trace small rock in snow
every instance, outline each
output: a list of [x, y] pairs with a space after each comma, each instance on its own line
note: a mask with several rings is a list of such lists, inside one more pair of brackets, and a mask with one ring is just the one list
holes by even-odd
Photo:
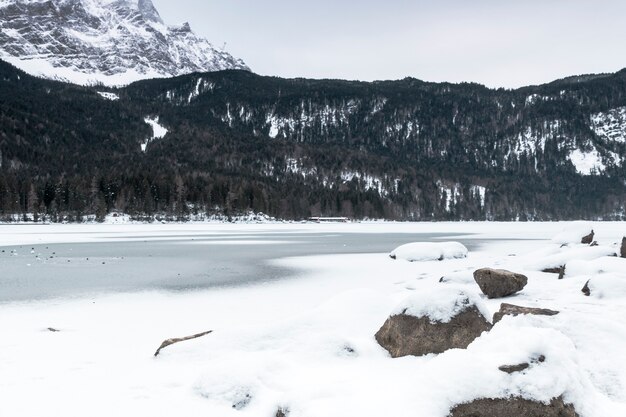
[[624, 237], [622, 241], [621, 250], [621, 256], [622, 258], [626, 258], [626, 237]]
[[498, 369], [503, 372], [511, 374], [513, 373], [520, 372], [530, 367], [530, 363], [521, 363], [523, 364], [513, 365], [504, 365], [499, 367]]
[[282, 408], [282, 407], [278, 409], [275, 415], [275, 417], [287, 417], [289, 413], [289, 410], [286, 408]]
[[500, 371], [505, 372], [511, 374], [513, 373], [520, 372], [529, 368], [532, 362], [533, 363], [541, 363], [545, 361], [545, 356], [541, 355], [536, 359], [532, 360], [531, 359], [531, 363], [523, 363], [515, 365], [505, 365], [501, 366], [498, 368]]
[[485, 268], [474, 271], [474, 278], [483, 293], [490, 299], [504, 297], [512, 295], [522, 290], [526, 285], [528, 281], [527, 277], [521, 274], [514, 273], [506, 270], [499, 270], [488, 268]]
[[591, 230], [590, 234], [586, 235], [587, 236], [582, 237], [581, 242], [583, 244], [590, 244], [594, 241], [593, 240], [595, 234], [593, 230]]

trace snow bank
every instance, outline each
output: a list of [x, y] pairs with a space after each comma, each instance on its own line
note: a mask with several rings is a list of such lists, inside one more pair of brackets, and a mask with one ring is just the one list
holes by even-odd
[[626, 273], [609, 273], [607, 274], [603, 274], [597, 275], [590, 279], [587, 285], [590, 291], [590, 296], [602, 299], [605, 298], [626, 298]]
[[466, 284], [474, 284], [476, 283], [473, 275], [474, 269], [470, 269], [465, 271], [457, 271], [446, 274], [440, 278], [439, 282], [443, 283]]
[[592, 247], [580, 244], [575, 246], [568, 246], [560, 248], [552, 248], [547, 251], [540, 251], [535, 253], [527, 263], [527, 269], [542, 271], [540, 270], [551, 268], [557, 268], [564, 265], [568, 265], [571, 261], [587, 260], [587, 261], [609, 256], [614, 256], [616, 252], [616, 248], [609, 246], [600, 246]]
[[403, 314], [413, 316], [418, 318], [427, 317], [433, 322], [448, 323], [454, 317], [473, 306], [477, 308], [487, 321], [491, 322], [491, 315], [489, 310], [481, 299], [477, 292], [472, 292], [456, 288], [447, 287], [436, 287], [431, 290], [415, 294], [407, 298], [394, 309], [392, 315], [398, 315]]
[[594, 228], [593, 223], [589, 222], [573, 222], [565, 227], [563, 230], [552, 238], [552, 242], [559, 244], [580, 244], [583, 237], [584, 237], [590, 234]]
[[390, 253], [390, 257], [397, 259], [403, 259], [412, 262], [428, 261], [465, 258], [467, 257], [468, 251], [466, 247], [460, 243], [456, 242], [417, 242], [403, 245], [395, 249]]
[[566, 274], [567, 277], [578, 276], [587, 276], [605, 273], [626, 273], [626, 259], [612, 256], [607, 257], [602, 257], [592, 260], [573, 260], [567, 263]]
[[[467, 402], [477, 398], [506, 398], [513, 396], [547, 403], [553, 398], [563, 396], [566, 403], [573, 403], [580, 415], [585, 416], [589, 404], [594, 402], [590, 394], [593, 390], [593, 385], [579, 363], [579, 354], [572, 340], [559, 331], [549, 328], [542, 328], [540, 322], [535, 318], [505, 318], [490, 331], [479, 338], [468, 347], [467, 352], [457, 352], [458, 365], [463, 368], [455, 379], [455, 387], [448, 395], [453, 403]], [[510, 374], [499, 371], [498, 367], [504, 365], [516, 365], [522, 363], [530, 363], [530, 367], [524, 371]], [[536, 361], [540, 355], [546, 356], [544, 362]], [[466, 361], [463, 366], [462, 359]]]

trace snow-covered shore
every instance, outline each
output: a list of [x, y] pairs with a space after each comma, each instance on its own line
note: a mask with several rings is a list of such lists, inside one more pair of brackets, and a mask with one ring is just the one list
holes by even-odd
[[[276, 260], [275, 264], [293, 268], [296, 278], [267, 284], [177, 294], [150, 292], [0, 305], [0, 416], [149, 415], [274, 416], [278, 407], [290, 410], [290, 416], [398, 416], [445, 417], [452, 406], [475, 398], [518, 396], [542, 400], [561, 395], [575, 406], [581, 417], [623, 417], [626, 413], [626, 296], [618, 286], [610, 296], [584, 296], [580, 291], [588, 279], [608, 273], [626, 279], [616, 260], [599, 253], [596, 259], [578, 259], [577, 251], [597, 249], [585, 247], [562, 248], [550, 239], [571, 223], [366, 223], [359, 224], [225, 225], [88, 225], [0, 226], [0, 246], [51, 243], [178, 239], [182, 236], [281, 233], [429, 233], [472, 234], [483, 243], [480, 249], [470, 252], [467, 258], [413, 263], [390, 259], [388, 253], [317, 256]], [[528, 275], [529, 281], [523, 291], [507, 299], [482, 300], [493, 314], [502, 302], [560, 310], [558, 316], [506, 317], [466, 349], [454, 349], [441, 354], [391, 359], [373, 336], [394, 309], [407, 297], [445, 286], [478, 292], [471, 273], [481, 267], [505, 268]], [[626, 233], [625, 223], [593, 223], [600, 248], [612, 248]], [[556, 256], [574, 264], [563, 280], [539, 270], [541, 260]], [[498, 371], [500, 365], [519, 363], [536, 354], [546, 355], [546, 363], [514, 376]], [[167, 347], [157, 359], [151, 355], [163, 339], [206, 331], [215, 330], [209, 336]]]

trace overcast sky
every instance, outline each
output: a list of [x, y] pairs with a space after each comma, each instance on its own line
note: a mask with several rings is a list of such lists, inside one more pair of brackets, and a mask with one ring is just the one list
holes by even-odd
[[179, 24], [188, 21], [196, 33], [205, 36], [216, 46], [221, 47], [226, 41], [228, 51], [244, 60], [255, 73], [288, 77], [330, 78], [367, 80], [403, 78], [409, 76], [429, 81], [474, 81], [493, 87], [511, 87], [548, 82], [568, 75], [603, 72], [614, 72], [626, 66], [626, 0], [315, 0], [152, 0], [167, 24]]

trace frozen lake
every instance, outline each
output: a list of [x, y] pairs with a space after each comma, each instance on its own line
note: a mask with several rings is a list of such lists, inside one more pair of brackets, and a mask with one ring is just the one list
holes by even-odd
[[[0, 377], [0, 416], [146, 415], [167, 417], [175, 414], [232, 417], [274, 416], [278, 408], [291, 410], [291, 417], [396, 416], [446, 417], [452, 406], [478, 398], [506, 398], [513, 396], [540, 401], [561, 397], [572, 403], [580, 417], [622, 417], [626, 415], [625, 303], [624, 259], [611, 256], [626, 235], [626, 223], [593, 223], [599, 247], [577, 244], [578, 230], [567, 247], [557, 235], [583, 226], [570, 223], [423, 223], [281, 224], [165, 224], [3, 225], [0, 229]], [[504, 318], [465, 349], [452, 349], [437, 355], [392, 359], [373, 337], [390, 315], [417, 294], [424, 305], [434, 307], [441, 296], [460, 292], [471, 294], [490, 318], [502, 302], [561, 311], [557, 316], [523, 316]], [[470, 250], [468, 258], [415, 262], [389, 259], [388, 252], [404, 242], [433, 241], [462, 241]], [[523, 290], [505, 299], [486, 299], [473, 279], [473, 271], [487, 266], [525, 274], [529, 281]], [[525, 362], [541, 353], [547, 360], [513, 376], [499, 371], [500, 366]], [[210, 335], [168, 347], [156, 358], [154, 352], [164, 339], [210, 331]], [[543, 264], [555, 259], [568, 265], [564, 279], [542, 272]], [[590, 280], [593, 291], [588, 297], [580, 291]]]
[[[86, 296], [93, 293], [153, 290], [183, 291], [222, 286], [233, 286], [272, 281], [289, 277], [291, 272], [288, 268], [272, 265], [269, 261], [280, 258], [332, 254], [385, 253], [402, 244], [415, 241], [427, 241], [443, 239], [451, 234], [439, 233], [332, 233], [290, 230], [285, 232], [215, 233], [185, 233], [157, 235], [128, 235], [126, 241], [24, 245], [0, 247], [0, 302], [32, 300], [60, 297]], [[463, 241], [470, 249], [477, 244], [472, 240]]]

